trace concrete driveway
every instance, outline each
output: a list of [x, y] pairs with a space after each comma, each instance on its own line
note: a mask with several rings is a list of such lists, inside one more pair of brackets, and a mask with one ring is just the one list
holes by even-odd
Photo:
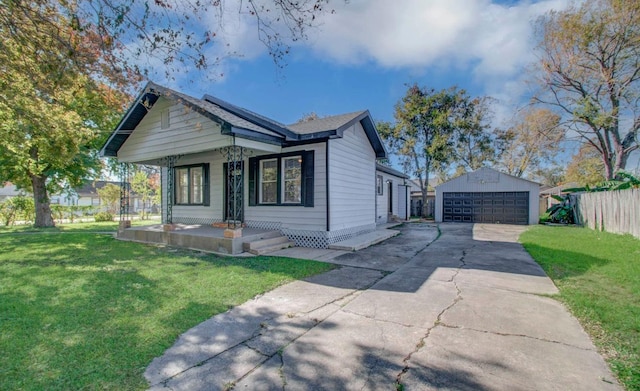
[[544, 296], [558, 292], [552, 282], [516, 241], [522, 227], [455, 224], [408, 224], [400, 228], [401, 235], [364, 250], [341, 255], [331, 261], [342, 266], [327, 273], [288, 284], [206, 321], [183, 334], [173, 347], [152, 362], [144, 374], [154, 390], [437, 390], [621, 390], [614, 377], [575, 318], [559, 302]]

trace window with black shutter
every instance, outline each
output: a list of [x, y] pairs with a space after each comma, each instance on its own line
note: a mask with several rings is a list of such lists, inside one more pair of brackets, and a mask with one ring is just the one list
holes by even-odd
[[286, 205], [312, 207], [314, 202], [314, 151], [300, 151], [283, 154], [255, 157], [249, 159], [249, 206], [261, 205], [265, 206], [272, 205], [282, 206]]

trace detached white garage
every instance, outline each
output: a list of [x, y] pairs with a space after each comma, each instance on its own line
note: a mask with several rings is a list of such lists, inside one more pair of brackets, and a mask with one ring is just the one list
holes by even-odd
[[474, 172], [466, 174], [444, 183], [436, 187], [435, 221], [440, 222], [490, 223], [499, 224], [537, 224], [539, 219], [539, 198], [540, 184], [499, 172], [489, 168], [482, 168]]

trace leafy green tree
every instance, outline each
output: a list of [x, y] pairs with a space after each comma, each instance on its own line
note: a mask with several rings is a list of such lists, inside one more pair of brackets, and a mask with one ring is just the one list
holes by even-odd
[[455, 147], [461, 145], [460, 140], [465, 136], [480, 130], [484, 128], [477, 122], [478, 118], [483, 118], [477, 112], [480, 105], [469, 98], [465, 91], [454, 87], [438, 91], [427, 88], [420, 88], [415, 84], [409, 86], [405, 95], [395, 106], [395, 124], [384, 122], [377, 123], [377, 127], [380, 134], [394, 152], [398, 154], [402, 162], [404, 171], [416, 177], [422, 192], [423, 204], [426, 208], [427, 189], [430, 172], [441, 169], [451, 163], [453, 159], [458, 158]]
[[[266, 47], [276, 64], [282, 67], [293, 42], [306, 39], [308, 30], [317, 24], [317, 17], [323, 13], [333, 13], [328, 0], [274, 0], [269, 2], [250, 0], [233, 2], [216, 0], [152, 1], [126, 0], [40, 0], [36, 1], [4, 0], [0, 2], [0, 24], [22, 42], [40, 43], [22, 23], [21, 19], [25, 16], [57, 39], [56, 46], [65, 46], [67, 50], [58, 52], [61, 58], [75, 62], [79, 53], [75, 41], [78, 36], [90, 31], [100, 45], [93, 47], [100, 52], [101, 64], [106, 68], [114, 68], [128, 75], [132, 83], [157, 71], [152, 68], [154, 63], [161, 63], [166, 76], [171, 77], [185, 69], [212, 70], [211, 78], [219, 77], [215, 67], [224, 57], [242, 56], [224, 42], [228, 21], [234, 14], [255, 27], [258, 38]], [[53, 32], [62, 25], [69, 26], [76, 35], [60, 35]], [[65, 22], [61, 24], [59, 17], [65, 18]]]
[[155, 179], [157, 174], [157, 170], [151, 167], [143, 166], [137, 169], [131, 180], [131, 188], [140, 198], [143, 206], [140, 215], [142, 219], [145, 219], [147, 206], [151, 207], [153, 202], [156, 198], [156, 195], [159, 191], [159, 184]]
[[0, 221], [7, 226], [13, 224], [18, 220], [29, 222], [33, 221], [35, 212], [33, 199], [26, 196], [15, 196], [17, 197], [12, 197], [0, 203]]
[[577, 154], [573, 155], [571, 160], [567, 166], [565, 178], [567, 182], [574, 182], [582, 186], [588, 186], [593, 187], [598, 185], [605, 181], [604, 172], [604, 165], [602, 161], [600, 153], [590, 144], [583, 144]]
[[101, 204], [105, 205], [109, 213], [114, 214], [119, 210], [121, 187], [111, 183], [108, 183], [100, 189], [96, 189], [101, 201]]
[[453, 138], [453, 157], [451, 158], [452, 164], [456, 166], [456, 174], [463, 174], [466, 172], [474, 171], [496, 160], [496, 151], [494, 147], [494, 139], [493, 134], [490, 130], [491, 113], [490, 105], [493, 100], [487, 97], [473, 98], [469, 97], [464, 90], [459, 91], [460, 97], [460, 101], [458, 110], [460, 119], [458, 122], [459, 126], [454, 127]]
[[570, 129], [598, 152], [603, 163], [603, 174], [606, 179], [613, 179], [619, 171], [625, 169], [630, 154], [639, 148], [638, 139], [640, 128], [640, 107], [637, 102], [640, 92], [640, 4], [638, 0], [588, 0], [574, 4], [564, 11], [551, 11], [538, 20], [538, 51], [539, 63], [537, 79], [544, 91], [535, 100], [553, 106], [563, 112]]
[[[78, 32], [72, 25], [72, 21], [58, 13], [56, 9], [43, 3], [28, 3], [38, 8], [38, 13], [30, 13], [20, 8], [25, 3], [12, 1], [2, 3], [0, 10], [0, 126], [0, 182], [11, 181], [21, 188], [30, 189], [35, 203], [35, 225], [41, 227], [54, 226], [48, 195], [64, 187], [78, 187], [85, 178], [100, 169], [100, 163], [96, 152], [106, 136], [104, 130], [113, 128], [125, 101], [124, 96], [91, 76], [100, 75], [102, 80], [113, 82], [122, 81], [117, 72], [106, 73], [97, 48], [100, 43], [91, 31]], [[71, 62], [66, 54], [70, 50], [76, 51], [77, 55]], [[7, 25], [7, 8], [11, 13], [11, 23]], [[11, 27], [19, 28], [21, 34], [17, 34]], [[40, 23], [46, 15], [47, 23]]]
[[508, 129], [496, 131], [499, 158], [498, 166], [511, 175], [519, 177], [528, 176], [533, 178], [535, 172], [540, 170], [544, 164], [554, 163], [557, 154], [562, 150], [561, 143], [564, 139], [565, 132], [560, 123], [560, 116], [547, 109], [529, 109], [521, 112]]
[[532, 179], [542, 184], [554, 187], [566, 182], [566, 178], [565, 169], [561, 166], [555, 165], [550, 167], [545, 167], [539, 168], [532, 173]]
[[[130, 98], [116, 91], [130, 91], [151, 71], [149, 58], [160, 59], [168, 76], [187, 67], [204, 69], [219, 62], [219, 57], [206, 55], [224, 28], [224, 23], [207, 23], [209, 17], [216, 14], [221, 22], [227, 11], [227, 2], [215, 0], [170, 2], [166, 1], [145, 2], [130, 0], [114, 2], [110, 0], [44, 0], [34, 1], [0, 0], [0, 133], [0, 181], [10, 180], [20, 187], [32, 189], [36, 209], [35, 226], [54, 226], [48, 195], [62, 187], [74, 188], [87, 178], [96, 177], [100, 167], [96, 153]], [[280, 64], [289, 50], [288, 42], [305, 38], [307, 29], [313, 25], [317, 15], [326, 11], [327, 0], [276, 0], [270, 4], [249, 0], [236, 3], [237, 12], [254, 19], [260, 39], [265, 43], [276, 63]]]

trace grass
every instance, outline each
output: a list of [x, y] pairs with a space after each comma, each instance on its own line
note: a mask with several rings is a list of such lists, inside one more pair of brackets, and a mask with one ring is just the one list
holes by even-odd
[[526, 249], [543, 268], [560, 290], [559, 296], [579, 319], [605, 358], [620, 381], [627, 390], [640, 390], [640, 240], [628, 235], [618, 235], [576, 227], [544, 226], [535, 226], [521, 235], [520, 240]]
[[310, 261], [273, 257], [233, 258], [113, 240], [112, 236], [77, 231], [103, 231], [116, 228], [117, 224], [101, 223], [43, 230], [48, 234], [23, 234], [24, 229], [3, 229], [0, 234], [0, 374], [1, 389], [40, 390], [98, 389], [123, 390], [145, 389], [147, 385], [142, 374], [150, 361], [172, 345], [178, 335], [215, 314], [223, 312], [281, 284], [331, 269], [331, 265]]

